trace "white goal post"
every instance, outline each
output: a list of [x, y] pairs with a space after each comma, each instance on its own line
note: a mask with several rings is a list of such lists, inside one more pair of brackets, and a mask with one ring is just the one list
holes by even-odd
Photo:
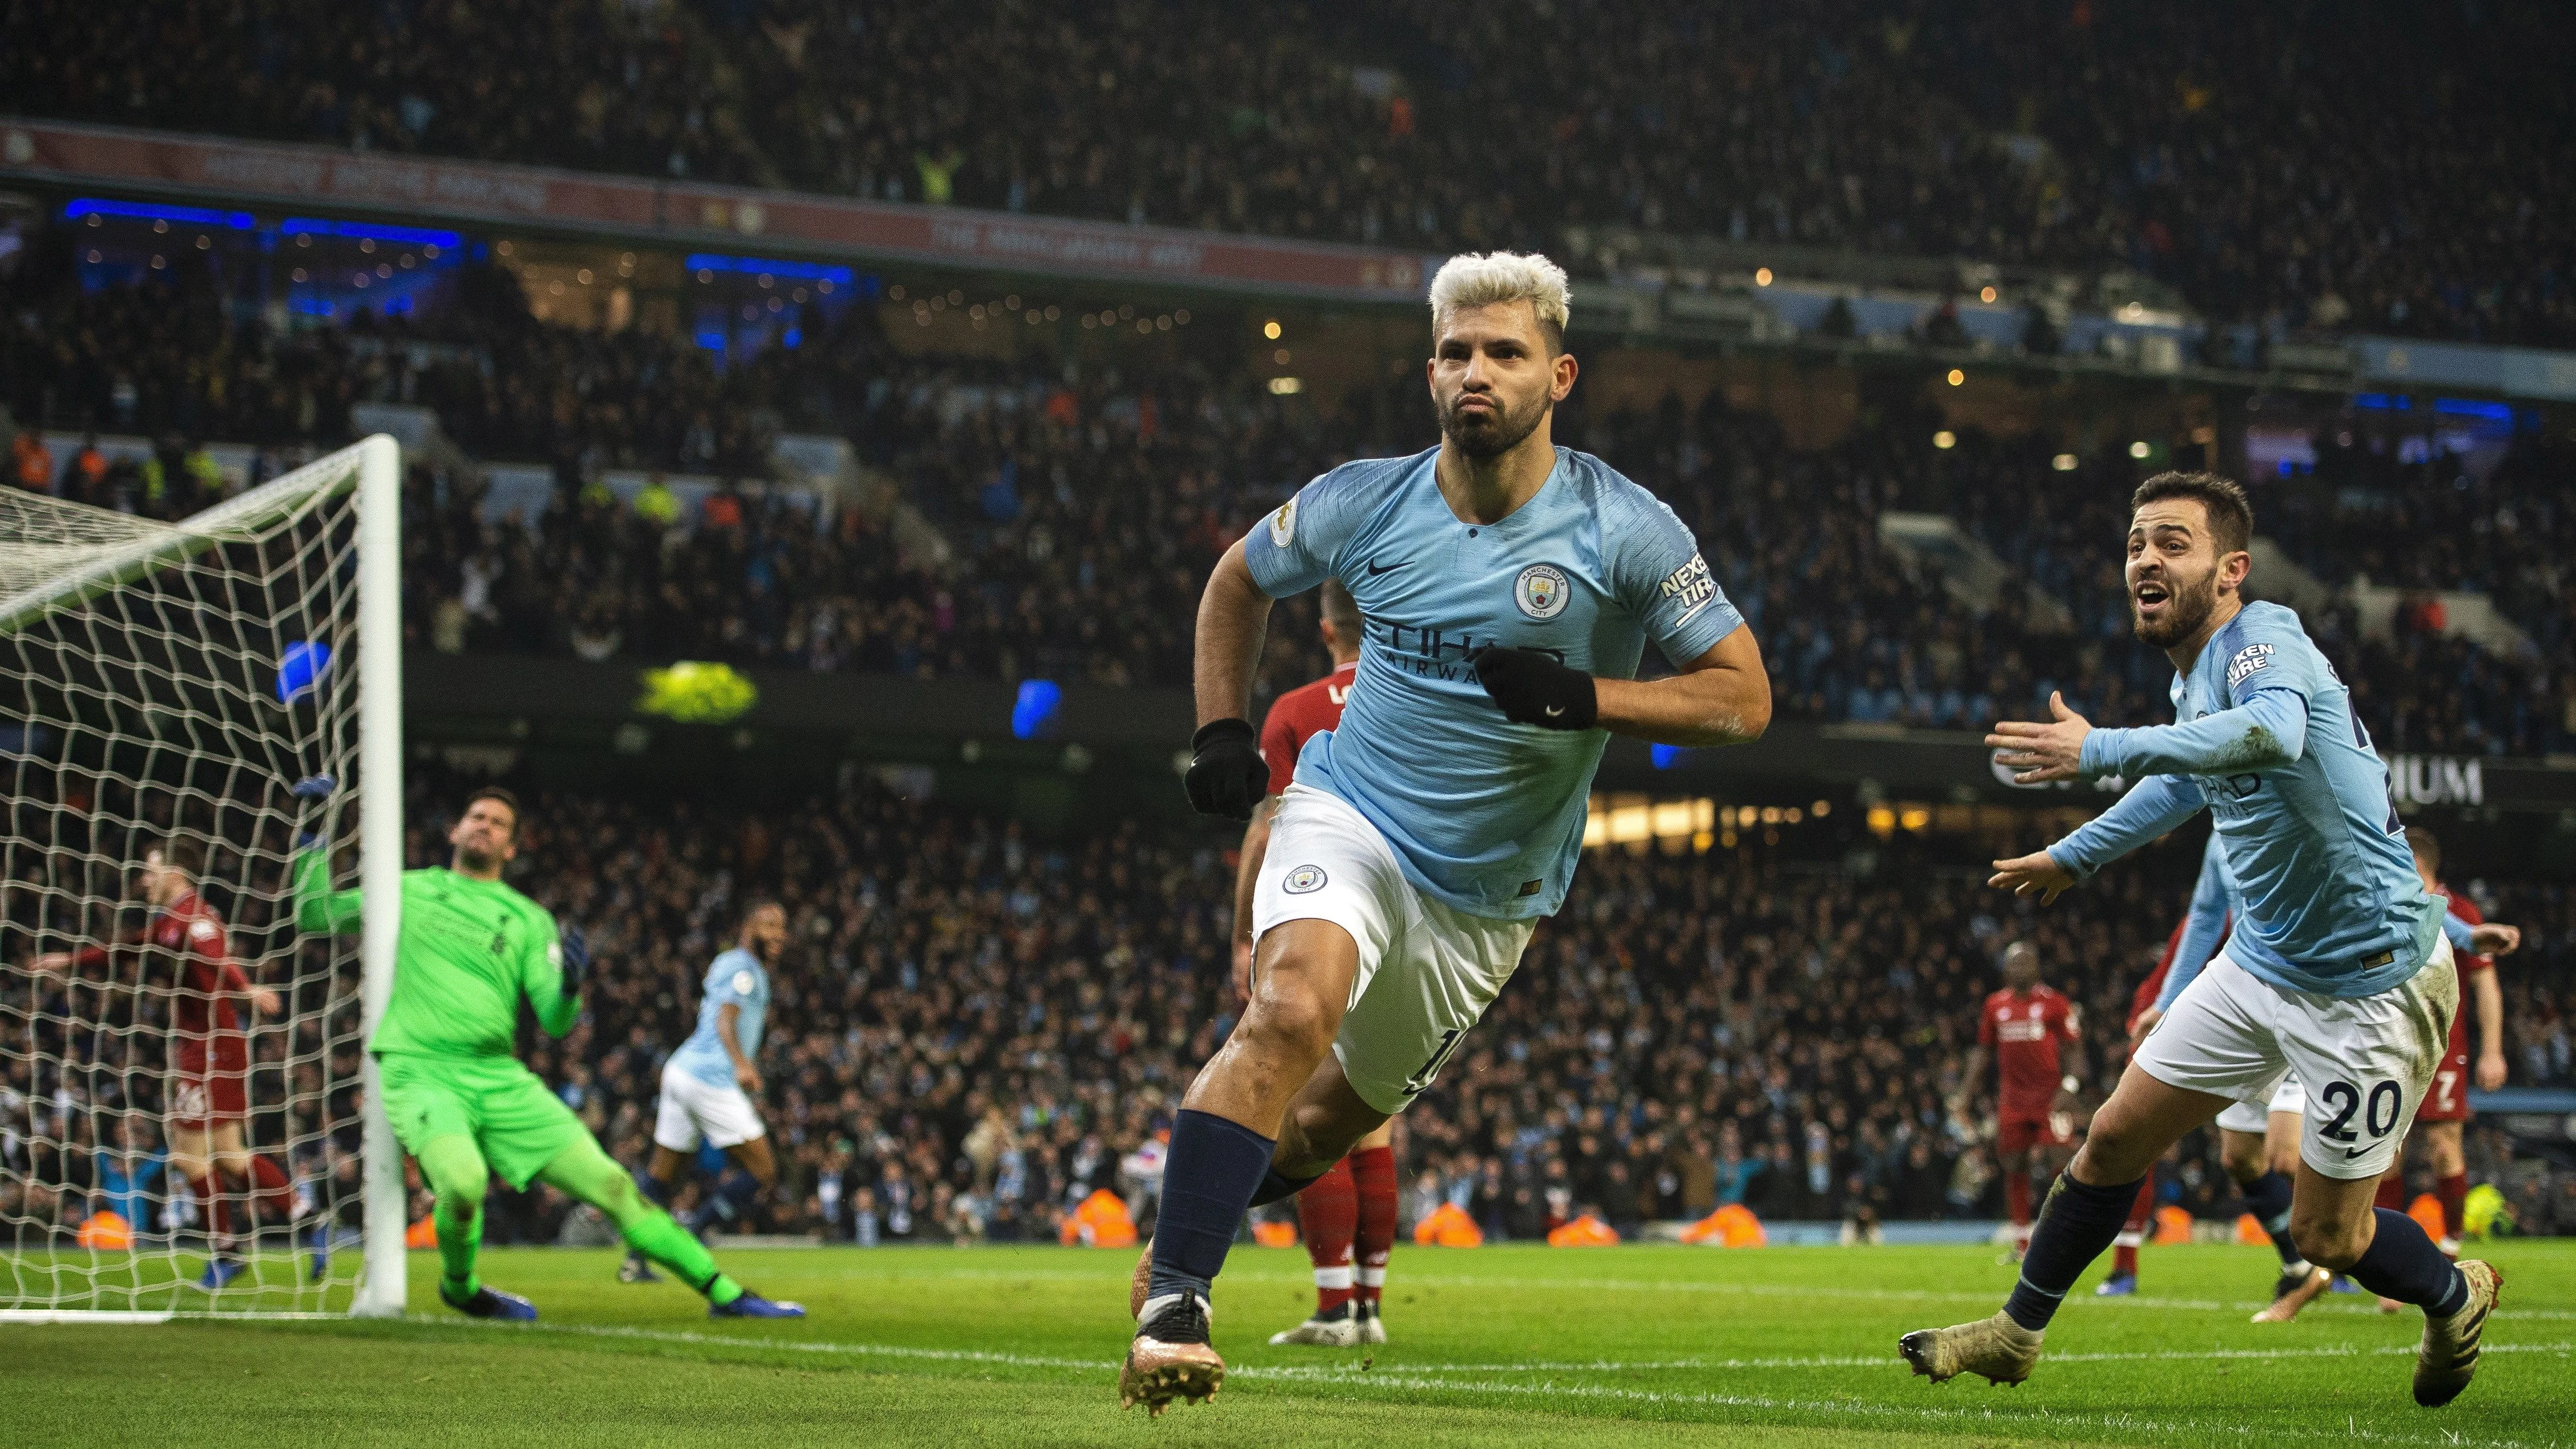
[[[392, 988], [402, 870], [400, 452], [379, 434], [177, 522], [158, 522], [0, 486], [0, 1321], [156, 1321], [176, 1315], [399, 1314], [404, 1307], [404, 1167], [363, 1048]], [[366, 904], [355, 941], [298, 931], [290, 865], [307, 838], [342, 862], [353, 845]], [[295, 788], [323, 776], [337, 789]]]

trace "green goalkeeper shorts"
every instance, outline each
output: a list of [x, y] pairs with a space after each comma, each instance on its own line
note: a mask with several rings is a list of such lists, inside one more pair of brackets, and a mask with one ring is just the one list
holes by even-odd
[[398, 1140], [415, 1157], [430, 1140], [461, 1134], [473, 1140], [491, 1170], [521, 1191], [550, 1161], [589, 1137], [587, 1127], [533, 1072], [511, 1057], [456, 1057], [389, 1052], [377, 1056], [385, 1107]]

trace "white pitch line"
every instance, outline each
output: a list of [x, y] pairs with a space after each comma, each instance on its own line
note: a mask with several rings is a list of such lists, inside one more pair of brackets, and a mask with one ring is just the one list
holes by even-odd
[[[984, 1364], [1014, 1367], [1110, 1370], [1119, 1366], [1116, 1359], [1088, 1359], [902, 1345], [763, 1338], [682, 1330], [657, 1330], [608, 1325], [479, 1323], [415, 1316], [406, 1321], [434, 1325], [676, 1343], [701, 1346]], [[1632, 1361], [1609, 1360], [1508, 1363], [1395, 1365], [1390, 1371], [1405, 1374], [1622, 1372], [1690, 1370], [1767, 1370], [1809, 1368], [1895, 1367], [1901, 1360], [1893, 1354], [1860, 1356], [1788, 1356], [1753, 1358], [1690, 1358]], [[2134, 1362], [2253, 1361], [2411, 1355], [2417, 1350], [2410, 1344], [2363, 1347], [2183, 1350], [2049, 1354], [2044, 1361], [2052, 1365]], [[1237, 1376], [1366, 1380], [1383, 1376], [1355, 1366], [1247, 1364], [1228, 1370]], [[2576, 1341], [2526, 1344], [2488, 1343], [2486, 1353], [2576, 1354]]]
[[[2472, 1438], [2443, 1430], [2438, 1437], [2408, 1437], [2362, 1429], [2353, 1421], [2341, 1432], [2274, 1425], [2262, 1427], [2061, 1412], [2042, 1405], [2029, 1414], [1869, 1403], [1855, 1399], [1802, 1399], [1704, 1392], [1664, 1391], [1551, 1381], [1536, 1384], [1444, 1379], [1417, 1368], [1380, 1372], [1245, 1365], [1228, 1371], [1235, 1378], [1370, 1389], [1474, 1394], [1495, 1397], [1577, 1398], [1674, 1407], [1728, 1408], [1934, 1422], [2039, 1423], [2071, 1429], [2237, 1435], [2244, 1438], [2473, 1447], [2477, 1449], [2543, 1449], [2529, 1441]], [[891, 1345], [755, 1339], [697, 1332], [572, 1325], [464, 1325], [524, 1332], [581, 1336], [1027, 1368], [1114, 1373], [1115, 1361]], [[2295, 1349], [2164, 1357], [2315, 1357]], [[2488, 1351], [2570, 1351], [2575, 1345], [2489, 1345]], [[2050, 1362], [2104, 1361], [2153, 1355], [2062, 1355]], [[1859, 1366], [1895, 1364], [1892, 1358], [1852, 1361]]]
[[[1400, 1285], [1525, 1290], [1561, 1289], [1604, 1292], [1664, 1292], [1808, 1299], [1817, 1298], [1917, 1302], [1995, 1303], [2008, 1294], [2009, 1286], [1989, 1291], [1882, 1289], [1690, 1280], [1582, 1279], [1542, 1279], [1403, 1274]], [[2268, 1306], [2269, 1299], [2231, 1301], [2134, 1296], [2109, 1300], [2069, 1297], [2068, 1307], [2084, 1303], [2115, 1310], [2125, 1307], [2249, 1313]], [[2518, 1310], [2499, 1307], [2492, 1314], [2495, 1319], [2576, 1320], [2576, 1310]], [[2347, 1305], [2318, 1303], [2306, 1311], [2377, 1316], [2375, 1304]]]

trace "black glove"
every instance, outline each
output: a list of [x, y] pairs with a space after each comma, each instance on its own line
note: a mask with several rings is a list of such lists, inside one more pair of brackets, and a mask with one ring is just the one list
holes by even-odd
[[1593, 678], [1537, 650], [1487, 645], [1469, 656], [1480, 682], [1510, 721], [1551, 729], [1577, 731], [1593, 728], [1598, 714], [1597, 691]]
[[1193, 808], [1202, 813], [1248, 822], [1255, 805], [1266, 796], [1271, 773], [1257, 746], [1254, 728], [1246, 719], [1228, 717], [1199, 727], [1192, 740], [1192, 757], [1184, 781]]
[[562, 995], [578, 997], [585, 983], [590, 959], [584, 934], [577, 926], [567, 923], [560, 928], [559, 951]]

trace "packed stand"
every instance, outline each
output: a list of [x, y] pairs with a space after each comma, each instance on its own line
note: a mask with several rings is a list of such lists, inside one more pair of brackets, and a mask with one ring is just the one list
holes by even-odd
[[[192, 265], [147, 288], [81, 289], [54, 258], [22, 268], [0, 329], [0, 395], [20, 418], [75, 417], [172, 436], [168, 461], [116, 469], [75, 456], [48, 485], [69, 497], [176, 518], [211, 499], [202, 456], [179, 439], [209, 435], [273, 445], [265, 473], [345, 436], [353, 402], [421, 402], [470, 453], [550, 461], [560, 483], [541, 517], [493, 516], [471, 471], [420, 469], [406, 495], [406, 622], [434, 650], [711, 659], [773, 668], [1178, 686], [1190, 677], [1190, 626], [1209, 567], [1230, 542], [1304, 480], [1349, 457], [1410, 452], [1436, 439], [1427, 408], [1403, 380], [1309, 408], [1263, 393], [1252, 378], [1194, 363], [1139, 370], [910, 354], [891, 346], [867, 305], [721, 369], [688, 340], [639, 329], [596, 333], [533, 320], [506, 272], [466, 268], [452, 306], [282, 334], [227, 322], [217, 285]], [[2131, 639], [2118, 562], [2134, 465], [2105, 459], [2059, 473], [2046, 439], [1931, 441], [1938, 420], [1900, 407], [1824, 451], [1794, 451], [1767, 417], [1729, 412], [1720, 396], [1602, 415], [1577, 396], [1557, 419], [1562, 441], [1598, 452], [1676, 506], [1763, 643], [1780, 718], [1973, 729], [2004, 716], [2042, 717], [2052, 690], [2104, 725], [2163, 721], [2170, 664]], [[2323, 437], [2315, 474], [2252, 480], [2259, 526], [2335, 585], [2356, 572], [2403, 587], [2485, 589], [2531, 635], [2531, 650], [2510, 657], [2421, 625], [2371, 632], [2341, 606], [2308, 619], [2383, 748], [2420, 753], [2537, 755], [2576, 747], [2576, 599], [2558, 563], [2576, 537], [2556, 487], [2576, 458], [2528, 431], [2482, 483], [2446, 453], [2413, 463]], [[728, 486], [690, 518], [665, 488], [623, 502], [598, 481], [604, 469], [671, 469], [757, 479], [781, 430], [844, 435], [956, 549], [945, 568], [898, 548], [883, 515], [846, 507], [828, 519]], [[2015, 573], [1977, 606], [1878, 535], [1888, 510], [1951, 514]], [[1324, 670], [1300, 621], [1262, 696]], [[2061, 622], [2035, 604], [2031, 589], [2065, 607]]]
[[1464, 14], [1417, 0], [1359, 14], [1334, 5], [1116, 5], [1075, 17], [1003, 0], [915, 15], [852, 3], [558, 7], [428, 3], [385, 12], [208, 1], [158, 7], [146, 25], [101, 25], [63, 0], [40, 0], [0, 23], [0, 85], [30, 114], [928, 202], [1439, 250], [1553, 244], [1563, 224], [1616, 222], [1655, 231], [2108, 272], [2125, 267], [2174, 282], [2212, 319], [2576, 346], [2576, 234], [2565, 198], [2572, 37], [2545, 7], [2470, 4], [2438, 17], [2339, 9], [2257, 14], [2208, 2], [2147, 8], [2037, 0], [1932, 14], [1904, 0], [1849, 0], [1800, 10], [1514, 3]]

